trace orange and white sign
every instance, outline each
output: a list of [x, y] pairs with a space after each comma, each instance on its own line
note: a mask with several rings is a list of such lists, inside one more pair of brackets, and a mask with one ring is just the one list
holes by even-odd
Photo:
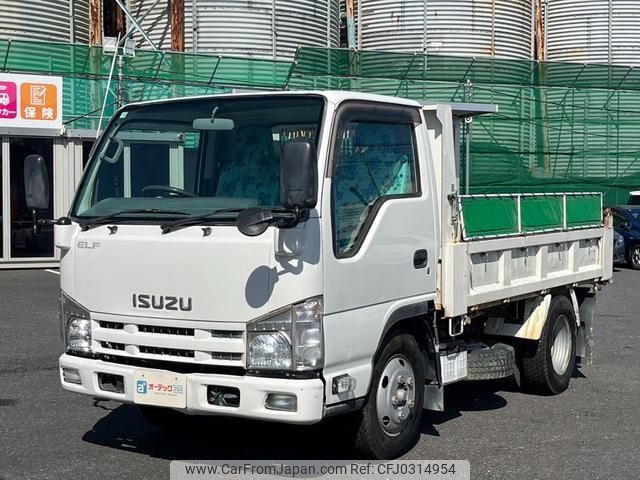
[[0, 73], [0, 127], [62, 129], [62, 78], [30, 75], [8, 74]]

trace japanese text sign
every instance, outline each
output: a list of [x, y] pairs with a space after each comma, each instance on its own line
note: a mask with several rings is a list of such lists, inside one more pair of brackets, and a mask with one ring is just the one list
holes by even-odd
[[0, 127], [61, 129], [62, 125], [62, 77], [54, 77], [0, 73]]

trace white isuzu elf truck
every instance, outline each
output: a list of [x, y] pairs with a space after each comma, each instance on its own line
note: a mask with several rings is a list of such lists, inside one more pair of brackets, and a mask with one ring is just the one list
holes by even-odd
[[577, 361], [590, 362], [596, 291], [612, 277], [612, 231], [608, 217], [603, 217], [600, 193], [462, 195], [459, 191], [459, 131], [461, 121], [497, 111], [495, 105], [427, 103], [348, 91], [235, 94], [130, 104], [117, 112], [98, 141], [68, 215], [55, 221], [55, 244], [61, 251], [60, 326], [67, 350], [59, 359], [60, 380], [64, 389], [100, 398], [136, 404], [154, 425], [168, 426], [185, 414], [219, 415], [310, 425], [332, 416], [348, 413], [357, 447], [370, 457], [391, 458], [405, 453], [417, 441], [423, 409], [444, 409], [444, 386], [456, 381], [500, 378], [515, 375], [524, 390], [541, 394], [558, 394], [567, 388]]

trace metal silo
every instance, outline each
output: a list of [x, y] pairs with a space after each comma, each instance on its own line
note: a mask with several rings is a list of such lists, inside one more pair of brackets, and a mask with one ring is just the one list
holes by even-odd
[[[167, 0], [162, 0], [158, 3], [153, 0], [129, 0], [129, 8], [132, 15], [133, 15], [157, 48], [164, 50], [171, 50], [171, 29], [170, 2]], [[138, 42], [138, 46], [142, 48], [151, 48], [137, 31], [133, 36]]]
[[533, 55], [533, 0], [353, 0], [356, 5], [359, 47], [365, 49], [392, 51], [415, 51], [448, 55], [471, 56], [486, 56], [502, 58], [531, 59]]
[[[339, 0], [185, 0], [185, 46], [187, 51], [203, 54], [216, 54], [274, 59], [292, 59], [298, 46], [339, 47]], [[168, 0], [162, 0], [145, 15], [149, 8], [155, 4], [155, 0], [130, 0], [131, 11], [140, 21], [146, 32], [159, 49], [171, 49], [170, 9]], [[139, 46], [147, 48], [140, 37]]]
[[561, 61], [595, 63], [610, 63], [626, 65], [640, 65], [640, 38], [637, 33], [640, 29], [640, 5], [637, 0], [546, 0], [546, 15], [547, 59], [553, 61]]
[[84, 43], [88, 40], [89, 18], [88, 0], [2, 0], [0, 15], [0, 38], [9, 38], [15, 40], [29, 40], [50, 41], [74, 43]]

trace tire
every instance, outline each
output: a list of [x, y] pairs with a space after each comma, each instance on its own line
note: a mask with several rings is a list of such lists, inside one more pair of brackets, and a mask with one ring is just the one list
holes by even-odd
[[497, 344], [492, 347], [476, 350], [469, 353], [467, 363], [468, 374], [466, 380], [478, 381], [479, 380], [491, 380], [509, 377], [514, 374], [515, 356], [513, 347], [503, 344]]
[[640, 270], [640, 245], [635, 246], [630, 249], [627, 260], [630, 267], [635, 270]]
[[546, 321], [538, 343], [528, 342], [519, 346], [517, 354], [520, 387], [527, 392], [545, 395], [553, 395], [561, 393], [567, 389], [576, 364], [576, 321], [572, 303], [566, 296], [558, 295], [552, 298]]
[[138, 408], [149, 424], [158, 429], [165, 432], [177, 432], [184, 429], [186, 422], [190, 417], [184, 414], [169, 408], [156, 407], [143, 405], [138, 405]]
[[420, 437], [420, 426], [423, 410], [424, 384], [424, 357], [416, 338], [406, 332], [397, 332], [389, 338], [375, 361], [371, 387], [362, 410], [357, 418], [355, 437], [355, 447], [365, 458], [384, 459], [397, 458], [411, 449]]

